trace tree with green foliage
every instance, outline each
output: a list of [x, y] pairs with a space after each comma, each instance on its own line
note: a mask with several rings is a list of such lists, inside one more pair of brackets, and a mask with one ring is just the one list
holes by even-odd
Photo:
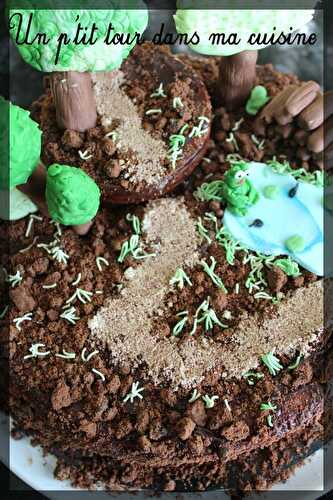
[[[131, 0], [131, 9], [121, 9], [121, 0], [110, 1], [110, 10], [89, 9], [92, 1], [82, 0], [82, 9], [63, 10], [56, 9], [53, 1], [49, 0], [51, 10], [41, 9], [38, 0], [25, 0], [25, 8], [9, 10], [9, 25], [10, 33], [23, 59], [36, 69], [50, 74], [50, 84], [56, 111], [57, 122], [60, 128], [84, 131], [96, 125], [97, 114], [90, 72], [103, 71], [110, 72], [118, 68], [137, 42], [136, 34], [142, 34], [148, 24], [148, 12], [142, 0]], [[131, 43], [109, 45], [104, 42], [108, 33], [121, 35]], [[82, 37], [86, 34], [86, 42], [94, 42], [85, 44]], [[43, 38], [39, 34], [46, 34], [48, 42]], [[111, 23], [113, 31], [109, 31]]]
[[64, 225], [80, 226], [88, 223], [96, 216], [100, 202], [100, 191], [97, 185], [92, 178], [81, 169], [75, 167], [64, 165], [54, 164], [49, 167], [47, 171], [46, 190], [45, 194], [49, 213], [54, 220]]
[[85, 234], [91, 226], [91, 222], [98, 210], [100, 201], [100, 190], [92, 178], [79, 168], [63, 165], [51, 165], [46, 172], [45, 166], [40, 162], [41, 144], [41, 132], [37, 123], [30, 118], [29, 112], [11, 103], [0, 97], [0, 189], [5, 192], [9, 190], [9, 207], [1, 207], [1, 216], [6, 219], [15, 220], [25, 217], [29, 213], [36, 211], [37, 207], [45, 214], [51, 216], [53, 220], [65, 225], [72, 225], [78, 234]]
[[25, 184], [39, 163], [40, 159], [41, 145], [41, 132], [36, 122], [31, 119], [29, 112], [11, 103], [0, 97], [0, 179], [0, 188], [4, 190], [11, 190], [20, 184]]
[[256, 66], [259, 49], [265, 48], [268, 44], [257, 43], [257, 36], [265, 34], [268, 41], [273, 36], [281, 33], [290, 34], [290, 27], [296, 30], [302, 27], [312, 19], [314, 11], [310, 9], [296, 10], [290, 10], [286, 4], [286, 10], [244, 9], [236, 9], [237, 5], [235, 3], [235, 10], [209, 8], [209, 1], [205, 3], [206, 9], [202, 9], [202, 0], [177, 0], [178, 9], [174, 18], [178, 33], [192, 34], [196, 31], [200, 38], [200, 42], [190, 47], [195, 51], [204, 55], [222, 56], [220, 63], [220, 72], [218, 90], [224, 105], [231, 109], [235, 108], [245, 103], [255, 82], [256, 76]]

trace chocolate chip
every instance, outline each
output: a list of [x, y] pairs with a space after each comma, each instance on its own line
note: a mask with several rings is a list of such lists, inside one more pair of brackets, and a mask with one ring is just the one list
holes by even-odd
[[267, 270], [267, 274], [266, 272], [268, 284], [272, 292], [279, 292], [287, 282], [288, 278], [286, 274], [284, 273], [282, 269], [274, 265], [271, 269]]
[[111, 139], [107, 138], [103, 140], [103, 146], [102, 148], [105, 154], [109, 156], [111, 156], [115, 153], [116, 149], [116, 145], [115, 144]]
[[206, 422], [207, 416], [205, 406], [202, 400], [198, 400], [193, 403], [189, 405], [186, 411], [187, 415], [198, 425], [200, 426], [204, 426]]
[[106, 172], [107, 175], [111, 178], [118, 178], [121, 172], [121, 169], [119, 161], [119, 160], [114, 159], [116, 160], [111, 160], [105, 164], [104, 168]]

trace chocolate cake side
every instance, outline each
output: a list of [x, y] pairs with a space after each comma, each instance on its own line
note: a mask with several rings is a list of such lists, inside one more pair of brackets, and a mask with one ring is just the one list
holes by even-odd
[[[311, 172], [320, 166], [321, 159], [314, 156], [301, 157], [302, 143], [296, 127], [271, 125], [257, 131], [254, 119], [240, 110], [233, 114], [215, 106], [212, 135], [205, 157], [190, 178], [169, 198], [134, 208], [130, 206], [101, 210], [90, 233], [84, 238], [45, 219], [26, 219], [0, 227], [4, 236], [8, 229], [12, 243], [10, 257], [2, 262], [8, 276], [16, 276], [16, 283], [10, 278], [11, 307], [0, 320], [3, 326], [10, 320], [10, 338], [9, 347], [11, 376], [9, 410], [15, 418], [17, 429], [32, 436], [34, 441], [58, 457], [57, 477], [70, 479], [78, 486], [91, 488], [96, 481], [102, 481], [110, 490], [150, 488], [172, 491], [177, 489], [200, 490], [221, 485], [234, 491], [266, 489], [275, 481], [286, 478], [298, 458], [303, 459], [311, 447], [323, 439], [325, 393], [331, 377], [325, 366], [326, 357], [332, 350], [330, 331], [322, 331], [320, 314], [316, 318], [314, 312], [322, 297], [320, 279], [302, 268], [300, 276], [294, 277], [263, 265], [265, 299], [255, 299], [246, 286], [246, 280], [253, 269], [241, 249], [235, 252], [233, 266], [227, 261], [226, 246], [215, 238], [225, 207], [218, 201], [204, 202], [198, 200], [197, 189], [206, 181], [218, 180], [229, 167], [228, 155], [239, 155], [247, 160], [266, 161], [274, 156]], [[279, 310], [288, 313], [288, 302], [293, 304], [294, 318], [290, 310], [285, 324], [308, 324], [313, 331], [294, 332], [290, 327], [280, 343], [297, 340], [297, 347], [277, 353], [282, 367], [273, 377], [265, 363], [258, 363], [245, 377], [242, 373], [249, 356], [245, 347], [236, 349], [226, 375], [215, 354], [227, 353], [232, 337], [244, 318], [255, 318], [264, 330], [275, 321]], [[298, 79], [279, 73], [269, 66], [258, 68], [258, 82], [266, 86], [271, 96]], [[193, 335], [191, 328], [197, 309], [207, 298], [223, 328], [215, 323], [208, 329], [200, 322]], [[106, 336], [99, 326], [117, 318], [111, 306], [109, 316], [103, 314], [103, 305], [111, 300], [111, 305], [121, 304], [125, 317], [119, 316], [120, 331]], [[203, 269], [202, 262], [212, 258], [218, 263], [215, 269], [228, 293], [216, 285]], [[170, 285], [168, 280], [172, 263], [184, 269], [189, 282]], [[195, 60], [193, 64], [205, 77], [216, 74], [214, 60]], [[140, 237], [140, 253], [123, 254], [123, 245], [135, 233]], [[71, 153], [60, 142], [56, 147], [63, 162], [69, 161]], [[48, 117], [48, 100], [33, 105], [37, 119], [41, 110]], [[258, 349], [267, 348], [266, 339], [256, 339]], [[137, 335], [131, 329], [135, 312], [137, 321]], [[208, 80], [208, 89], [214, 89], [214, 80]], [[284, 295], [280, 301], [271, 300], [280, 293]], [[0, 311], [7, 306], [1, 297]], [[155, 231], [161, 221], [161, 235]], [[150, 310], [152, 301], [159, 307]], [[297, 355], [304, 347], [304, 356]], [[192, 226], [200, 230], [192, 233]]]

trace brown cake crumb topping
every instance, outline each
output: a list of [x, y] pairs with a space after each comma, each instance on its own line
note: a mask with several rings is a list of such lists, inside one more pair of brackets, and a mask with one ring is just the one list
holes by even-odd
[[[260, 323], [257, 315], [242, 318], [239, 323], [231, 340], [230, 352], [221, 351], [221, 358], [226, 369], [226, 374], [238, 377], [242, 373], [257, 367], [261, 356], [266, 353], [276, 350], [276, 354], [293, 354], [296, 350], [305, 355], [309, 352], [312, 344], [320, 333], [323, 325], [323, 286], [322, 281], [317, 281], [304, 288], [300, 288], [278, 305], [273, 317], [267, 317]], [[305, 313], [311, 311], [309, 315]]]
[[[127, 171], [125, 177], [137, 182], [144, 181], [148, 184], [155, 183], [163, 178], [165, 174], [165, 168], [163, 164], [167, 154], [167, 150], [164, 141], [154, 138], [150, 133], [143, 129], [141, 118], [133, 102], [120, 87], [124, 81], [124, 74], [120, 71], [104, 72], [94, 73], [92, 77], [94, 84], [94, 90], [97, 108], [103, 126], [107, 128], [111, 126], [116, 136], [116, 140], [117, 148], [121, 149], [126, 155], [135, 156], [128, 163], [128, 165], [123, 165]], [[154, 150], [154, 155], [150, 154]]]
[[[201, 241], [196, 231], [195, 221], [185, 206], [182, 198], [177, 199], [167, 198], [148, 204], [143, 219], [143, 228], [147, 245], [154, 250], [155, 257], [149, 258], [136, 268], [128, 268], [124, 274], [126, 281], [119, 297], [109, 299], [98, 313], [90, 320], [89, 325], [93, 335], [108, 344], [113, 358], [119, 362], [129, 361], [137, 366], [143, 362], [148, 366], [148, 373], [156, 384], [166, 378], [174, 388], [179, 386], [190, 387], [200, 382], [207, 371], [215, 366], [223, 368], [223, 376], [240, 378], [245, 372], [258, 366], [261, 356], [272, 351], [282, 354], [292, 354], [297, 350], [306, 355], [320, 330], [323, 323], [323, 295], [321, 282], [316, 282], [305, 288], [300, 288], [290, 297], [277, 306], [272, 317], [267, 315], [263, 320], [258, 314], [249, 317], [245, 312], [235, 327], [226, 331], [225, 341], [218, 345], [210, 338], [203, 336], [187, 338], [185, 342], [179, 342], [177, 337], [158, 338], [153, 331], [153, 319], [166, 309], [165, 301], [169, 288], [169, 282], [178, 267], [192, 267], [199, 262], [198, 248]], [[312, 311], [311, 316], [304, 322], [304, 311]]]

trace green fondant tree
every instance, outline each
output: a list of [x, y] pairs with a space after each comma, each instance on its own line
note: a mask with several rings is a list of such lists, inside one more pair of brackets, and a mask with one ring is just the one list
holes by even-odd
[[40, 160], [41, 144], [41, 132], [36, 122], [31, 119], [29, 112], [11, 103], [0, 97], [0, 140], [1, 144], [0, 151], [0, 188], [4, 190], [11, 190], [15, 187], [26, 183], [38, 165]]
[[0, 97], [0, 191], [1, 189], [0, 218], [7, 220], [18, 220], [33, 212], [37, 211], [37, 207], [30, 197], [26, 196], [23, 192], [19, 191], [32, 175], [35, 170], [39, 168], [39, 160], [41, 145], [41, 132], [36, 122], [31, 119], [28, 111], [14, 105]]
[[[15, 208], [14, 213], [9, 213], [9, 218], [13, 220], [20, 218], [37, 209], [36, 205], [27, 203], [22, 194], [18, 196], [16, 187], [36, 204], [43, 213], [49, 215], [56, 221], [66, 225], [72, 225], [78, 234], [85, 234], [89, 229], [99, 207], [100, 199], [100, 190], [92, 178], [79, 168], [63, 165], [53, 165], [49, 167], [47, 173], [44, 165], [40, 162], [41, 142], [41, 132], [37, 123], [30, 118], [29, 112], [11, 103], [0, 97], [0, 190], [10, 191], [10, 205], [11, 209]], [[21, 206], [25, 202], [25, 207]]]
[[[121, 1], [110, 2], [110, 10], [88, 10], [91, 5], [88, 0], [82, 0], [82, 10], [62, 10], [58, 9], [42, 10], [35, 10], [38, 5], [37, 0], [26, 0], [24, 10], [15, 9], [9, 11], [9, 27], [11, 35], [23, 59], [36, 69], [50, 74], [50, 84], [56, 111], [57, 122], [60, 128], [84, 131], [96, 125], [97, 114], [90, 72], [103, 71], [111, 71], [117, 69], [128, 55], [135, 44], [135, 40], [130, 44], [107, 45], [104, 42], [110, 22], [115, 30], [110, 33], [124, 34], [132, 40], [136, 32], [141, 34], [145, 29], [148, 22], [148, 13], [142, 0], [132, 0], [131, 9], [116, 9], [118, 3], [121, 7]], [[89, 35], [94, 22], [97, 28], [93, 35], [96, 43], [87, 45], [73, 43], [79, 22], [83, 27], [88, 27]], [[58, 39], [61, 33], [66, 33], [71, 41], [67, 44], [63, 43], [60, 50], [58, 64], [55, 63], [59, 43]], [[46, 44], [39, 44], [36, 37], [37, 33], [45, 33], [50, 41]], [[24, 36], [30, 23], [29, 40], [36, 40], [30, 44], [26, 43]], [[50, 6], [54, 8], [54, 2], [50, 1]], [[20, 31], [21, 20], [23, 27]]]
[[64, 225], [84, 226], [84, 233], [86, 228], [97, 213], [100, 202], [100, 191], [97, 185], [92, 178], [79, 168], [65, 165], [54, 164], [48, 167], [46, 185], [46, 200], [49, 212], [52, 219]]
[[[251, 34], [265, 34], [270, 35], [279, 34], [283, 31], [288, 34], [291, 26], [295, 30], [299, 29], [312, 19], [314, 10], [259, 10], [255, 9], [247, 10], [200, 9], [202, 2], [198, 0], [178, 0], [178, 10], [174, 16], [177, 32], [192, 35], [196, 30], [200, 37], [200, 44], [190, 46], [196, 52], [207, 55], [222, 56], [219, 69], [220, 73], [218, 85], [218, 91], [224, 105], [231, 110], [245, 103], [255, 82], [256, 76], [256, 65], [258, 54], [258, 49], [264, 48], [266, 45], [251, 45], [248, 41]], [[224, 34], [225, 40], [236, 41], [241, 40], [237, 44], [213, 42], [212, 34]], [[237, 34], [237, 39], [232, 37], [232, 34]], [[205, 5], [209, 6], [209, 2]]]

